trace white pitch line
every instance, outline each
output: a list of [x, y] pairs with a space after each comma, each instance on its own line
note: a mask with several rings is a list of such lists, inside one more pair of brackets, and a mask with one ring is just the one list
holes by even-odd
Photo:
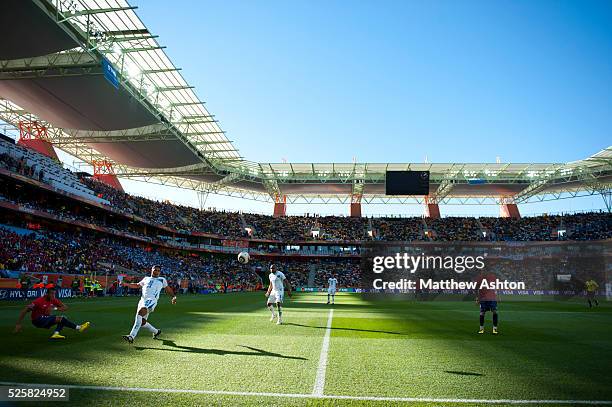
[[224, 391], [189, 389], [155, 388], [129, 387], [97, 386], [60, 384], [45, 384], [10, 382], [0, 382], [1, 386], [12, 386], [54, 388], [61, 387], [71, 389], [86, 390], [130, 392], [188, 394], [211, 395], [246, 396], [249, 397], [276, 397], [310, 399], [327, 399], [367, 401], [413, 402], [448, 403], [496, 404], [543, 404], [594, 405], [612, 405], [612, 400], [554, 400], [550, 399], [538, 400], [528, 399], [524, 400], [514, 399], [464, 399], [442, 398], [396, 397], [360, 396], [338, 395], [322, 395], [295, 393], [280, 393], [258, 392], [236, 391]]
[[331, 331], [333, 315], [333, 307], [329, 312], [328, 317], [327, 324], [325, 332], [321, 349], [319, 361], [315, 383], [313, 389], [312, 396], [323, 396], [324, 389], [329, 347]]

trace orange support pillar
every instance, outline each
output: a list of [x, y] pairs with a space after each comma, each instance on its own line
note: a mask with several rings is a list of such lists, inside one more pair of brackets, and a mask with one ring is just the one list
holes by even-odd
[[362, 217], [361, 206], [362, 194], [360, 190], [359, 192], [355, 192], [351, 195], [350, 212], [350, 217]]
[[520, 219], [521, 217], [517, 204], [513, 203], [502, 203], [500, 207], [500, 217], [505, 218], [509, 218]]
[[425, 216], [428, 218], [436, 219], [440, 219], [441, 215], [440, 214], [439, 205], [436, 203], [426, 203], [425, 206]]
[[94, 160], [92, 164], [94, 172], [93, 178], [110, 186], [118, 190], [123, 192], [124, 190], [120, 182], [113, 169], [112, 162], [106, 160], [102, 160], [98, 161]]
[[277, 196], [275, 200], [274, 208], [273, 217], [282, 217], [286, 216], [286, 197], [287, 196], [283, 195], [281, 196]]
[[57, 155], [52, 145], [49, 140], [46, 126], [36, 121], [20, 121], [19, 124], [20, 136], [18, 144], [22, 146], [33, 150], [55, 160], [59, 160]]
[[424, 201], [425, 199], [425, 217], [428, 218], [436, 219], [440, 219], [441, 215], [440, 214], [439, 205], [435, 199], [431, 199], [429, 196], [425, 196]]

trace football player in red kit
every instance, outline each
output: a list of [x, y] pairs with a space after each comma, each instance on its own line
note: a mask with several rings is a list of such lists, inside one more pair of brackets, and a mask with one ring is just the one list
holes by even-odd
[[18, 318], [14, 331], [16, 334], [22, 330], [21, 323], [27, 313], [31, 311], [31, 322], [35, 327], [47, 329], [55, 325], [55, 329], [51, 339], [66, 339], [60, 333], [64, 326], [82, 332], [89, 328], [90, 322], [85, 322], [79, 325], [75, 324], [63, 316], [51, 315], [52, 310], [56, 309], [61, 312], [67, 311], [68, 307], [55, 297], [56, 290], [54, 286], [50, 285], [43, 296], [35, 300], [30, 304], [23, 308]]

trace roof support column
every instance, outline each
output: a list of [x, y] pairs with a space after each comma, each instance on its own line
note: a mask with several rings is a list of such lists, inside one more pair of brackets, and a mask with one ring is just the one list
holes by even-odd
[[92, 163], [94, 173], [93, 178], [115, 189], [124, 192], [123, 188], [118, 178], [114, 172], [112, 162], [105, 160], [93, 160]]
[[500, 217], [505, 218], [521, 219], [521, 216], [517, 204], [511, 199], [506, 198], [502, 198], [500, 206]]
[[436, 219], [440, 219], [441, 215], [440, 214], [439, 205], [435, 199], [432, 199], [428, 196], [426, 196], [424, 206], [425, 204], [424, 210], [425, 208], [425, 217], [428, 218]]
[[274, 208], [273, 217], [282, 217], [286, 216], [286, 195], [276, 195], [275, 200]]
[[350, 207], [350, 217], [355, 217], [359, 218], [362, 216], [361, 207], [361, 202], [351, 202]]
[[359, 190], [355, 190], [357, 189], [353, 188], [353, 194], [351, 195], [350, 212], [350, 217], [355, 217], [360, 218], [362, 215], [361, 209], [362, 191], [363, 187]]
[[439, 205], [436, 203], [426, 203], [425, 206], [425, 215], [427, 218], [438, 219], [442, 216], [440, 214]]
[[31, 149], [55, 160], [59, 160], [57, 155], [51, 143], [50, 143], [47, 131], [47, 127], [36, 121], [19, 121], [19, 125], [20, 137], [18, 143], [20, 145]]
[[[349, 213], [350, 217], [354, 217], [358, 218], [362, 217], [361, 204], [363, 194], [364, 186], [364, 182], [362, 178], [358, 178], [353, 181], [352, 188], [350, 208]], [[362, 174], [359, 175], [363, 176]]]

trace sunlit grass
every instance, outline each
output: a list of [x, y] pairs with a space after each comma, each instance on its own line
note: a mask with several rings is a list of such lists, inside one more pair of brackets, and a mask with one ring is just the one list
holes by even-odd
[[[585, 399], [612, 400], [612, 308], [608, 303], [589, 311], [581, 301], [557, 302], [500, 302], [500, 335], [477, 335], [478, 309], [472, 301], [370, 301], [355, 295], [337, 295], [333, 321], [326, 379], [325, 395], [501, 399]], [[270, 322], [262, 293], [235, 294], [179, 297], [177, 306], [170, 305], [168, 298], [163, 296], [150, 322], [163, 330], [163, 340], [154, 341], [144, 329], [133, 347], [128, 345], [119, 338], [131, 328], [137, 297], [66, 301], [72, 306], [66, 315], [77, 322], [92, 320], [92, 329], [82, 335], [66, 329], [67, 341], [49, 342], [49, 332], [28, 325], [22, 334], [13, 335], [11, 331], [22, 303], [1, 303], [0, 381], [161, 388], [310, 394], [313, 387], [329, 310], [325, 295], [299, 294], [285, 304], [285, 325], [277, 326]], [[98, 404], [107, 402], [176, 404], [353, 405], [371, 402], [277, 398], [214, 395], [114, 393], [73, 390], [73, 402]]]

